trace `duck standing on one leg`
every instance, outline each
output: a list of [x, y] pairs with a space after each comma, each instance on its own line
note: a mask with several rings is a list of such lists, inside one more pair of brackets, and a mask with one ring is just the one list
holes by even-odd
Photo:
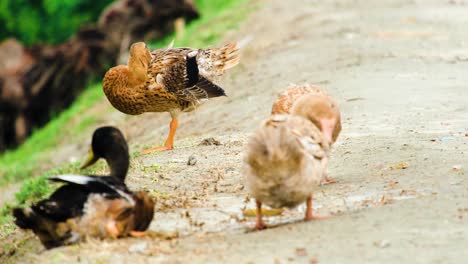
[[144, 42], [136, 42], [130, 48], [130, 54], [127, 65], [121, 65], [111, 68], [106, 74], [103, 80], [103, 90], [110, 103], [117, 109], [125, 114], [137, 115], [147, 112], [169, 112], [171, 116], [170, 131], [164, 146], [155, 147], [143, 151], [143, 154], [158, 151], [173, 149], [174, 136], [178, 125], [177, 115], [181, 111], [192, 111], [204, 101], [214, 97], [225, 96], [224, 90], [213, 82], [216, 77], [222, 75], [227, 70], [239, 64], [239, 50], [236, 43], [230, 43], [219, 48], [205, 49], [183, 48], [173, 48], [157, 49], [150, 53]]
[[148, 227], [153, 219], [154, 209], [154, 202], [145, 191], [133, 192], [128, 189], [124, 182], [129, 164], [128, 147], [120, 131], [112, 127], [101, 127], [94, 132], [92, 142], [90, 157], [84, 166], [89, 166], [100, 158], [104, 158], [110, 166], [111, 176], [61, 175], [52, 177], [48, 180], [65, 183], [49, 197], [40, 201], [29, 208], [14, 208], [13, 213], [16, 225], [23, 229], [30, 229], [37, 235], [46, 249], [76, 243], [89, 237], [106, 238], [114, 238], [128, 236], [140, 236]]
[[328, 142], [317, 127], [306, 119], [299, 116], [289, 115], [273, 115], [262, 124], [249, 141], [244, 162], [244, 173], [250, 193], [256, 199], [257, 207], [257, 222], [255, 228], [260, 229], [267, 228], [263, 222], [261, 206], [265, 204], [274, 208], [294, 207], [306, 200], [306, 207], [305, 220], [320, 218], [313, 215], [312, 210], [312, 193], [319, 185], [323, 177], [324, 169], [321, 161], [328, 156], [329, 147]]

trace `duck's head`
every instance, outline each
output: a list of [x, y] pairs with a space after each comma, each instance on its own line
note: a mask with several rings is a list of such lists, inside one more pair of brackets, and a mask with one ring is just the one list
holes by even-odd
[[131, 45], [130, 50], [130, 55], [128, 61], [128, 66], [133, 73], [136, 79], [140, 81], [146, 81], [147, 77], [147, 70], [150, 64], [151, 60], [151, 54], [149, 50], [144, 42], [136, 42]]
[[321, 95], [312, 94], [308, 95], [301, 96], [292, 106], [291, 113], [295, 115], [301, 116], [309, 120], [317, 126], [322, 132], [328, 141], [329, 143], [334, 142], [332, 138], [334, 129], [337, 124], [339, 115], [339, 111], [338, 107], [334, 101], [327, 97], [327, 95]]
[[128, 170], [129, 164], [129, 159], [128, 146], [124, 137], [120, 130], [114, 127], [108, 126], [102, 127], [95, 130], [93, 134], [91, 146], [86, 160], [80, 168], [83, 169], [92, 165], [101, 158], [105, 159], [109, 166], [111, 171], [111, 175], [124, 180]]

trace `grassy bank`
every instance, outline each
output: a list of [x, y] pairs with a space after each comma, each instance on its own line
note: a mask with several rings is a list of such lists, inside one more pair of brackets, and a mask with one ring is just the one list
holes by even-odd
[[[64, 138], [72, 137], [74, 133], [79, 133], [86, 128], [94, 124], [96, 120], [91, 116], [84, 116], [80, 118], [80, 121], [72, 125], [71, 121], [74, 117], [82, 115], [88, 109], [104, 97], [102, 91], [100, 83], [89, 86], [77, 99], [72, 106], [57, 116], [44, 127], [35, 131], [31, 137], [21, 146], [15, 150], [4, 153], [0, 158], [0, 187], [13, 182], [17, 182], [35, 175], [37, 175], [41, 162], [45, 162], [49, 157], [45, 157], [45, 153], [52, 148]], [[196, 2], [202, 14], [202, 18], [188, 25], [184, 38], [176, 42], [175, 45], [180, 46], [188, 46], [201, 47], [213, 44], [228, 30], [235, 28], [238, 23], [246, 14], [246, 8], [234, 8], [246, 2], [246, 0], [200, 0]], [[164, 39], [151, 44], [152, 48], [164, 47], [173, 39], [172, 35]]]
[[[21, 146], [14, 151], [10, 151], [0, 156], [0, 188], [5, 188], [8, 184], [21, 182], [22, 186], [13, 203], [4, 205], [0, 208], [0, 241], [14, 229], [9, 212], [11, 207], [29, 204], [49, 194], [53, 189], [47, 182], [47, 177], [54, 174], [79, 172], [77, 163], [65, 164], [59, 168], [48, 170], [41, 169], [41, 164], [46, 163], [52, 158], [51, 153], [56, 146], [80, 133], [96, 123], [98, 119], [85, 111], [104, 99], [100, 83], [89, 86], [73, 104], [70, 108], [61, 113], [44, 127], [35, 131], [31, 137]], [[185, 34], [183, 38], [175, 42], [175, 46], [184, 46], [203, 47], [216, 44], [227, 31], [236, 29], [240, 21], [245, 18], [251, 7], [247, 0], [196, 0], [197, 6], [201, 12], [201, 18], [187, 26]], [[156, 48], [165, 46], [175, 37], [171, 35], [164, 39], [150, 44], [150, 46]]]

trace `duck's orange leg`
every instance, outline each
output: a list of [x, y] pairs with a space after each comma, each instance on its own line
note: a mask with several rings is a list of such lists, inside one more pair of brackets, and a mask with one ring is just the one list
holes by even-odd
[[262, 205], [260, 201], [256, 200], [256, 209], [257, 207], [256, 214], [256, 224], [254, 228], [257, 230], [262, 230], [267, 228], [267, 227], [264, 223], [262, 217], [262, 212], [261, 207]]
[[147, 149], [143, 150], [141, 154], [146, 154], [158, 151], [164, 151], [173, 149], [174, 142], [174, 138], [178, 125], [178, 120], [176, 115], [171, 114], [172, 118], [172, 119], [170, 123], [170, 129], [169, 134], [164, 145], [165, 146], [160, 146]]
[[312, 198], [312, 194], [309, 194], [311, 195], [307, 198], [306, 207], [305, 217], [304, 220], [307, 221], [312, 220], [316, 220], [325, 219], [329, 217], [327, 216], [319, 216], [313, 215]]
[[322, 161], [322, 166], [324, 173], [324, 177], [321, 183], [321, 185], [332, 184], [339, 182], [337, 180], [330, 177], [329, 178], [328, 167], [328, 162], [329, 158], [327, 157], [325, 157]]
[[328, 175], [326, 175], [322, 183], [322, 185], [331, 184], [337, 183], [339, 181], [333, 178], [328, 177]]

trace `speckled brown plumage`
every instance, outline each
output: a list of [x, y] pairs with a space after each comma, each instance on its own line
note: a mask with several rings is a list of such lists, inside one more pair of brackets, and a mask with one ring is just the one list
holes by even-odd
[[224, 90], [213, 82], [216, 77], [222, 75], [227, 70], [237, 65], [239, 61], [239, 50], [236, 43], [229, 43], [220, 48], [206, 49], [182, 48], [168, 48], [149, 51], [143, 42], [133, 43], [130, 49], [130, 56], [127, 65], [121, 65], [111, 68], [106, 74], [103, 80], [103, 89], [106, 96], [112, 105], [120, 111], [127, 114], [136, 115], [146, 112], [169, 112], [172, 117], [170, 134], [163, 149], [172, 149], [173, 136], [177, 127], [177, 113], [181, 111], [190, 111], [194, 109], [207, 99], [225, 95]]
[[[154, 50], [151, 54], [143, 42], [132, 44], [128, 65], [120, 65], [110, 69], [106, 74], [103, 81], [104, 92], [113, 106], [124, 113], [136, 115], [146, 112], [165, 112], [175, 109], [184, 110], [190, 106], [201, 104], [199, 99], [206, 99], [213, 97], [201, 88], [211, 85], [217, 87], [210, 80], [222, 74], [228, 69], [234, 67], [239, 61], [238, 50], [235, 42], [216, 49], [171, 48]], [[190, 53], [196, 57], [196, 66], [199, 73], [196, 77], [200, 80], [188, 86], [187, 57]]]

